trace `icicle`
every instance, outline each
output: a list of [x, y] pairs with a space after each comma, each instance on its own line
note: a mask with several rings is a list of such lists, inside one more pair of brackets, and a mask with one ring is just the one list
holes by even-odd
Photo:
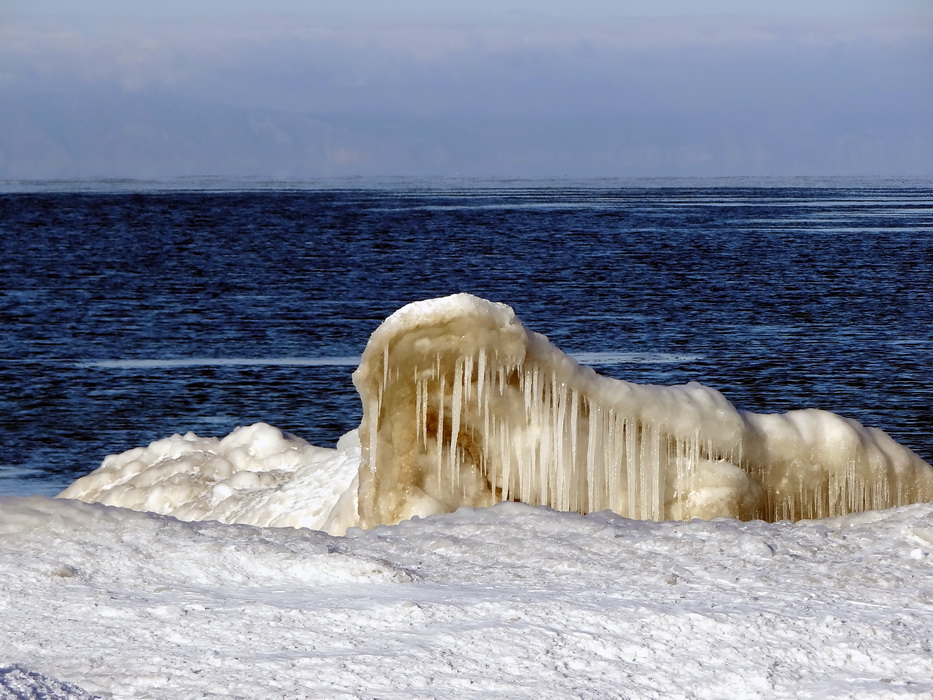
[[452, 388], [451, 405], [451, 433], [449, 449], [449, 459], [453, 480], [453, 486], [459, 486], [459, 470], [460, 466], [457, 449], [460, 430], [461, 403], [463, 398], [464, 364], [459, 358], [456, 364]]
[[652, 438], [651, 445], [651, 457], [652, 471], [650, 503], [646, 518], [652, 520], [659, 521], [664, 519], [664, 486], [666, 474], [666, 465], [662, 465], [661, 460], [662, 451], [661, 444], [661, 434], [657, 426], [652, 426], [650, 433]]
[[477, 379], [477, 406], [483, 410], [485, 415], [488, 415], [488, 405], [484, 403], [484, 390], [488, 379], [486, 373], [486, 355], [485, 348], [481, 347], [478, 354]]
[[639, 456], [638, 437], [638, 428], [637, 421], [633, 418], [627, 418], [623, 424], [627, 489], [627, 516], [633, 518], [638, 517], [638, 500], [640, 492], [640, 476], [641, 468]]
[[369, 460], [369, 468], [374, 471], [378, 460], [377, 448], [378, 430], [379, 404], [378, 400], [369, 406], [370, 415], [375, 416], [376, 424], [369, 432], [369, 440], [368, 447], [369, 453], [367, 456]]
[[383, 350], [383, 378], [381, 386], [382, 390], [388, 385], [389, 367], [389, 347], [390, 346], [386, 345]]
[[565, 437], [572, 439], [565, 427], [567, 412], [566, 399], [562, 385], [558, 391], [558, 381], [556, 374], [552, 373], [551, 380], [552, 394], [554, 398], [555, 424], [551, 432], [554, 458], [552, 459], [549, 477], [556, 486], [556, 493], [549, 499], [560, 510], [570, 510], [570, 478], [571, 471], [564, 466], [569, 461], [565, 452]]
[[463, 400], [465, 404], [470, 402], [473, 384], [473, 364], [474, 360], [472, 355], [466, 355], [462, 357], [463, 363]]
[[533, 433], [536, 437], [532, 451], [533, 461], [532, 473], [538, 477], [534, 486], [537, 495], [535, 500], [539, 503], [548, 503], [548, 483], [550, 451], [548, 448], [551, 437], [548, 416], [548, 397], [546, 393], [546, 388], [542, 385], [540, 367], [536, 364], [533, 375], [534, 414]]
[[424, 428], [424, 419], [423, 412], [426, 402], [424, 394], [424, 385], [422, 381], [418, 376], [418, 373], [416, 369], [415, 374], [414, 382], [416, 390], [415, 413], [416, 424], [415, 429], [415, 433], [418, 439], [422, 439]]
[[581, 477], [585, 478], [585, 473], [579, 466], [577, 447], [579, 434], [580, 405], [579, 394], [576, 390], [570, 390], [570, 425], [569, 429], [570, 435], [570, 454], [569, 463], [572, 467], [571, 475], [568, 481], [568, 487], [571, 491], [568, 501], [568, 509], [584, 513], [586, 512], [584, 503], [580, 499], [582, 489], [579, 481]]
[[[477, 402], [482, 421], [482, 452], [484, 456], [484, 466], [493, 494], [498, 483], [497, 478], [498, 465], [502, 462], [503, 454], [501, 450], [496, 451], [495, 423], [491, 422], [492, 411], [490, 406], [492, 397], [488, 395], [483, 401], [483, 389], [487, 384], [492, 385], [492, 370], [485, 367], [485, 352], [481, 348], [478, 374], [480, 383], [477, 392]], [[493, 458], [489, 459], [491, 449], [494, 454]]]
[[619, 501], [622, 494], [620, 474], [621, 468], [621, 462], [618, 445], [621, 441], [620, 424], [616, 412], [610, 408], [607, 413], [608, 429], [606, 439], [606, 480], [603, 487], [607, 495], [608, 507], [618, 512], [622, 507]]
[[[443, 448], [444, 426], [444, 418], [446, 398], [446, 376], [440, 375], [437, 406], [438, 405], [438, 421], [436, 433], [436, 474], [443, 479], [446, 475], [443, 466], [443, 458], [444, 452]], [[448, 478], [445, 483], [450, 483]]]
[[588, 492], [587, 497], [587, 510], [591, 512], [603, 510], [601, 495], [599, 491], [599, 484], [601, 477], [598, 460], [599, 440], [602, 429], [602, 410], [599, 406], [590, 404], [589, 409], [590, 418], [587, 443], [587, 457], [586, 468]]
[[497, 422], [498, 428], [497, 432], [499, 439], [499, 454], [503, 456], [502, 463], [502, 500], [507, 501], [514, 499], [514, 491], [511, 485], [511, 470], [512, 462], [511, 455], [512, 449], [511, 436], [504, 419]]

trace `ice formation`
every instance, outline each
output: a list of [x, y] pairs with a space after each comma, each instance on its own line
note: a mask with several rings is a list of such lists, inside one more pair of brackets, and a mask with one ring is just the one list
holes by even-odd
[[824, 411], [806, 409], [776, 416], [738, 412], [718, 391], [695, 383], [669, 387], [640, 385], [599, 376], [557, 349], [544, 336], [525, 329], [510, 307], [463, 294], [411, 304], [394, 313], [373, 334], [353, 378], [363, 402], [359, 501], [362, 524], [396, 523], [411, 517], [512, 500], [583, 513], [610, 510], [630, 518], [654, 520], [728, 517], [771, 520], [817, 518], [933, 500], [933, 468], [881, 431]]
[[463, 294], [409, 304], [390, 316], [372, 335], [353, 378], [364, 406], [361, 426], [343, 437], [336, 450], [316, 447], [263, 423], [238, 429], [222, 440], [178, 435], [106, 459], [100, 469], [76, 481], [61, 496], [172, 515], [181, 519], [313, 528], [342, 535], [348, 527], [394, 524], [408, 518], [513, 501], [584, 513], [608, 510], [630, 518], [659, 521], [722, 517], [771, 520], [820, 518], [933, 500], [933, 468], [883, 432], [828, 412], [810, 409], [769, 416], [737, 411], [718, 391], [695, 383], [671, 387], [640, 385], [600, 376], [522, 325], [510, 307]]
[[70, 485], [59, 497], [106, 504], [170, 515], [188, 521], [204, 520], [277, 527], [303, 527], [341, 534], [356, 521], [356, 477], [359, 465], [359, 444], [354, 430], [342, 437], [337, 450], [317, 447], [267, 424], [260, 423], [237, 429], [223, 439], [199, 437], [193, 433], [172, 436], [120, 454], [107, 457], [100, 468]]

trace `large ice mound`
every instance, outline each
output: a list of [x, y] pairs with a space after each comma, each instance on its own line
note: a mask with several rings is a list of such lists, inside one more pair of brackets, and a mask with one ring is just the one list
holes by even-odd
[[238, 430], [223, 440], [179, 436], [105, 460], [101, 469], [75, 482], [61, 496], [171, 514], [181, 518], [313, 527], [338, 533], [353, 525], [393, 524], [405, 519], [513, 500], [583, 513], [610, 510], [627, 517], [653, 520], [728, 517], [771, 520], [827, 517], [933, 500], [933, 468], [883, 432], [828, 412], [811, 409], [771, 416], [739, 412], [717, 391], [696, 383], [669, 387], [640, 385], [600, 376], [554, 347], [545, 336], [526, 330], [509, 306], [462, 294], [405, 305], [372, 334], [353, 379], [364, 405], [358, 443], [348, 437], [335, 451], [316, 448], [264, 425]]
[[391, 316], [373, 333], [354, 378], [365, 409], [361, 426], [360, 511], [364, 524], [391, 523], [414, 515], [448, 511], [462, 505], [483, 506], [509, 499], [585, 513], [608, 509], [631, 518], [655, 520], [730, 517], [768, 520], [818, 518], [933, 499], [933, 468], [883, 432], [827, 412], [810, 409], [772, 416], [738, 412], [719, 392], [696, 383], [673, 387], [645, 386], [599, 376], [553, 346], [544, 336], [527, 330], [508, 306], [462, 294], [408, 305]]

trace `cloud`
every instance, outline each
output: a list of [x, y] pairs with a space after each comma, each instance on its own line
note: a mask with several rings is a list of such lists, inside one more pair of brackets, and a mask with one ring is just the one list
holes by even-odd
[[[129, 172], [162, 171], [318, 174], [349, 173], [463, 173], [512, 175], [914, 173], [933, 169], [933, 48], [931, 23], [914, 19], [688, 18], [604, 19], [598, 23], [523, 16], [436, 21], [339, 21], [302, 17], [233, 17], [222, 20], [201, 18], [85, 21], [32, 18], [0, 30], [0, 59], [8, 100], [0, 115], [46, 154], [43, 162], [88, 173], [106, 163]], [[29, 159], [2, 159], [17, 148], [0, 140], [0, 173], [17, 173]], [[203, 125], [213, 122], [227, 125], [213, 133]]]

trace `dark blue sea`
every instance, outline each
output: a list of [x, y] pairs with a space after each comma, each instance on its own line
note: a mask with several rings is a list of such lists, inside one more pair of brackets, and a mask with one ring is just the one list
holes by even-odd
[[349, 377], [370, 333], [394, 310], [412, 301], [464, 291], [512, 305], [525, 324], [571, 354], [601, 353], [597, 371], [634, 382], [667, 384], [698, 381], [722, 391], [739, 409], [769, 413], [817, 406], [883, 429], [930, 461], [933, 449], [933, 182], [795, 181], [430, 182], [252, 185], [117, 183], [6, 183], [0, 207], [0, 494], [52, 494], [99, 465], [104, 456], [181, 432], [222, 436], [237, 426], [263, 420], [324, 447], [358, 424], [362, 409]]

